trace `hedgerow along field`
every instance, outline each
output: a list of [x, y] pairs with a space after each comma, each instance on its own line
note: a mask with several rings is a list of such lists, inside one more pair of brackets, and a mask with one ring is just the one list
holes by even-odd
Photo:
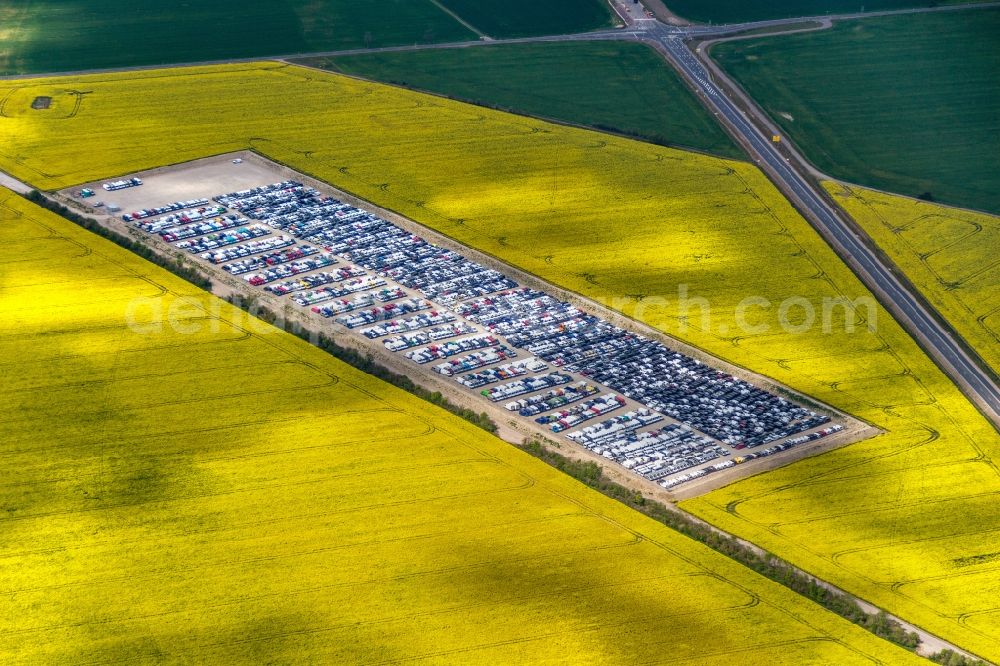
[[838, 22], [829, 30], [719, 43], [710, 53], [741, 84], [822, 171], [841, 180], [914, 197], [928, 194], [936, 201], [1000, 214], [1000, 169], [995, 168], [1000, 147], [1000, 76], [1000, 48], [996, 37], [1000, 32], [1000, 8], [977, 9]]
[[5, 600], [0, 622], [0, 647], [5, 663], [176, 662], [219, 663], [379, 663], [414, 659], [454, 663], [633, 663], [671, 658], [694, 664], [749, 663], [764, 657], [776, 663], [920, 663], [918, 659], [702, 546], [598, 494], [499, 440], [254, 319], [103, 239], [0, 189], [0, 238], [8, 251], [0, 261], [0, 357], [5, 377], [0, 425], [4, 482], [0, 487], [4, 534], [0, 581]]
[[824, 186], [918, 287], [922, 293], [991, 367], [1000, 374], [1000, 233], [1000, 217], [940, 205], [827, 181]]
[[707, 23], [730, 23], [833, 14], [895, 10], [975, 3], [981, 0], [784, 0], [777, 2], [770, 0], [669, 0], [665, 3], [675, 14], [692, 21]]
[[603, 0], [548, 0], [541, 2], [534, 0], [506, 0], [502, 2], [475, 0], [439, 0], [440, 4], [451, 10], [481, 32], [495, 38], [505, 38], [538, 35], [551, 35], [581, 32], [612, 26], [620, 22], [613, 14], [609, 4]]
[[[688, 504], [688, 508], [845, 588], [985, 656], [1000, 657], [1000, 633], [988, 613], [999, 605], [989, 587], [1000, 582], [1000, 572], [979, 556], [998, 550], [986, 547], [999, 527], [995, 506], [1000, 485], [994, 461], [1000, 449], [1000, 436], [882, 308], [831, 308], [829, 333], [820, 324], [791, 335], [779, 326], [780, 303], [789, 298], [805, 298], [819, 312], [824, 299], [867, 297], [868, 291], [757, 169], [744, 162], [728, 161], [512, 115], [400, 89], [275, 63], [11, 82], [1, 91], [9, 117], [0, 124], [0, 168], [43, 188], [52, 189], [248, 147], [407, 216], [562, 286], [606, 303], [667, 332], [867, 420], [886, 431], [882, 436], [745, 481]], [[736, 306], [750, 295], [768, 300], [771, 307], [753, 306], [741, 327]], [[966, 563], [955, 575], [925, 580], [923, 570], [947, 570], [953, 560]], [[36, 94], [53, 96], [52, 114], [29, 109]], [[708, 317], [696, 302], [686, 310], [678, 291], [709, 301]], [[875, 556], [890, 548], [902, 548], [907, 557], [890, 560]], [[802, 304], [787, 311], [790, 324], [802, 324]], [[843, 559], [844, 549], [861, 549], [867, 556]], [[81, 101], [64, 90], [90, 90]], [[58, 108], [77, 108], [66, 118]]]
[[734, 158], [744, 157], [742, 152], [660, 56], [646, 45], [628, 42], [567, 42], [531, 44], [510, 44], [459, 50], [450, 49], [305, 59], [301, 63], [378, 81], [396, 84], [519, 113], [616, 131], [664, 144], [690, 148]]
[[281, 2], [225, 0], [206, 2], [188, 2], [177, 0], [137, 3], [124, 0], [6, 0], [0, 7], [0, 75], [6, 75], [190, 62], [432, 42], [473, 40], [478, 37], [430, 0], [287, 0]]

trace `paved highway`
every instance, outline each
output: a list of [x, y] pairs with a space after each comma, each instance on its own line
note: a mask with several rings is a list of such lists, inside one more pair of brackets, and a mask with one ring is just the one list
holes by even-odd
[[654, 41], [664, 48], [672, 63], [690, 84], [702, 93], [709, 106], [719, 113], [720, 117], [746, 141], [752, 155], [778, 183], [813, 219], [821, 231], [847, 259], [851, 260], [869, 287], [883, 298], [905, 326], [928, 347], [932, 355], [965, 392], [989, 412], [994, 423], [1000, 422], [1000, 389], [953, 338], [953, 334], [937, 321], [868, 246], [859, 237], [846, 219], [817, 192], [818, 185], [808, 180], [789, 165], [768, 136], [764, 136], [726, 94], [715, 84], [706, 68], [696, 57], [683, 41], [690, 31], [657, 23], [642, 25], [641, 38]]

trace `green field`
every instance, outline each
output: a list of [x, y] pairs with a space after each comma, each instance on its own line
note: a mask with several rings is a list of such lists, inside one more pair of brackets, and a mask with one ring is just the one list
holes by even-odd
[[568, 43], [501, 45], [473, 49], [429, 51], [308, 59], [304, 63], [379, 81], [389, 82], [486, 105], [566, 122], [610, 129], [666, 144], [683, 146], [731, 157], [743, 157], [740, 150], [658, 54], [644, 45], [633, 43], [572, 42]]
[[437, 0], [443, 5], [457, 14], [480, 31], [495, 38], [502, 38], [573, 33], [609, 27], [614, 24], [612, 11], [604, 0], [546, 0], [542, 2], [535, 0]]
[[921, 664], [917, 659], [726, 558], [604, 497], [493, 437], [213, 298], [164, 271], [0, 188], [0, 240], [9, 251], [0, 258], [0, 365], [5, 377], [0, 405], [0, 506], [4, 536], [0, 549], [0, 649], [4, 664], [157, 663], [466, 663], [635, 664], [670, 660], [698, 665], [773, 663]]
[[1000, 76], [1000, 9], [995, 8], [839, 22], [831, 30], [717, 44], [711, 54], [732, 74], [821, 170], [841, 180], [911, 196], [929, 193], [935, 201], [1000, 213]]
[[769, 0], [665, 0], [665, 4], [678, 16], [697, 22], [731, 23], [772, 19], [867, 11], [878, 11], [933, 7], [956, 4], [967, 4], [982, 0], [784, 0], [777, 2]]
[[213, 0], [209, 2], [186, 2], [179, 0], [139, 3], [123, 0], [7, 0], [0, 4], [0, 75], [81, 70], [267, 56], [315, 51], [474, 39], [474, 34], [428, 0]]
[[[1000, 572], [989, 554], [997, 552], [1000, 436], [884, 309], [873, 305], [866, 287], [755, 166], [509, 114], [397, 88], [276, 62], [66, 77], [0, 83], [6, 117], [0, 121], [0, 168], [40, 188], [54, 189], [248, 147], [613, 308], [872, 423], [886, 434], [734, 484], [685, 506], [847, 590], [994, 661], [1000, 658]], [[818, 319], [795, 334], [782, 329], [781, 303], [809, 303]], [[825, 327], [819, 318], [825, 303], [839, 299]], [[31, 109], [38, 95], [52, 96], [51, 109]], [[741, 312], [738, 306], [750, 297], [769, 303]], [[784, 318], [795, 325], [804, 318], [801, 305]], [[708, 305], [682, 303], [681, 290]]]

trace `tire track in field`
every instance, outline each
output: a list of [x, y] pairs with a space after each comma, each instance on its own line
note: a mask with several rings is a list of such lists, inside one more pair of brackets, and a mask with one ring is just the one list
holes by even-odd
[[[822, 642], [832, 643], [841, 646], [875, 664], [884, 664], [882, 660], [867, 654], [836, 638], [827, 636], [823, 637], [815, 637], [784, 641], [738, 649], [716, 651], [706, 650], [698, 653], [698, 657], [708, 657], [737, 655], [758, 652], [765, 648], [776, 647], [784, 647]], [[687, 663], [690, 657], [672, 659], [668, 657], [665, 662], [660, 660], [645, 662], [650, 664], [673, 663]]]
[[[279, 449], [268, 449], [261, 451], [236, 455], [202, 457], [195, 455], [191, 455], [192, 461], [200, 464], [233, 460], [240, 460], [278, 456], [312, 450], [352, 448], [372, 443], [368, 438], [347, 441], [341, 441], [328, 444], [317, 444]], [[0, 483], [0, 488], [29, 487], [34, 487], [46, 484], [66, 482], [83, 479], [92, 478], [95, 473], [78, 473], [71, 477], [64, 477], [13, 481], [8, 483]], [[393, 442], [405, 442], [424, 438], [435, 433], [434, 429], [426, 429], [421, 432], [408, 435], [394, 435]], [[126, 449], [136, 442], [124, 441], [119, 443], [120, 448]], [[20, 455], [19, 451], [7, 452], [1, 455], [7, 456]], [[163, 454], [162, 457], [171, 457], [178, 454]], [[395, 413], [388, 410], [375, 410], [387, 413]], [[121, 460], [129, 460], [129, 456], [122, 456]], [[23, 453], [30, 454], [37, 450], [32, 450]], [[144, 442], [150, 438], [143, 438]], [[77, 460], [73, 464], [80, 464]], [[91, 442], [87, 442], [88, 448]]]
[[[291, 594], [300, 594], [333, 589], [344, 589], [394, 581], [405, 581], [453, 572], [468, 571], [503, 564], [515, 564], [559, 557], [580, 553], [632, 547], [641, 541], [636, 541], [629, 543], [608, 545], [574, 549], [548, 555], [537, 555], [529, 557], [502, 558], [391, 576], [373, 578], [364, 580], [312, 586], [296, 590]], [[0, 636], [9, 636], [51, 631], [57, 629], [119, 624], [188, 613], [191, 609], [181, 608], [153, 613], [40, 626], [0, 632]], [[347, 621], [332, 627], [317, 628], [315, 632], [328, 631], [334, 628], [385, 623], [415, 617], [421, 617], [471, 608], [494, 605], [492, 600], [485, 599], [457, 609], [445, 609], [404, 614], [394, 618], [381, 618], [367, 622]], [[217, 603], [198, 606], [199, 610], [229, 607], [267, 598], [286, 596], [287, 592], [281, 591], [246, 596]], [[268, 640], [281, 636], [308, 632], [302, 631], [291, 631], [222, 643], [206, 644], [205, 647], [222, 646]], [[663, 576], [662, 578], [682, 577], [684, 573], [676, 576]], [[556, 593], [540, 593], [541, 596]], [[257, 558], [261, 561], [272, 558]]]
[[[908, 502], [900, 502], [893, 500], [891, 506], [880, 507], [876, 506], [869, 506], [849, 511], [843, 511], [831, 514], [820, 515], [802, 519], [772, 523], [770, 527], [780, 528], [785, 526], [798, 525], [827, 521], [833, 519], [847, 516], [877, 513], [905, 508], [995, 496], [1000, 497], [1000, 490], [931, 499], [918, 498]], [[827, 555], [824, 559], [830, 559]]]
[[[973, 611], [959, 615], [957, 619], [958, 623], [967, 629], [983, 636], [983, 632], [968, 624], [968, 619], [981, 615], [995, 614], [1000, 612], [1000, 607], [995, 607], [990, 609]], [[989, 638], [996, 639], [996, 634], [985, 634]]]
[[[920, 263], [945, 291], [954, 292], [956, 302], [970, 314], [976, 318], [977, 323], [986, 334], [1000, 343], [1000, 332], [987, 325], [985, 321], [986, 316], [977, 316], [977, 312], [961, 296], [959, 291], [962, 285], [1000, 265], [1000, 257], [957, 281], [948, 281], [934, 269], [928, 261], [932, 256], [945, 251], [963, 241], [985, 231], [983, 226], [975, 220], [966, 220], [958, 217], [940, 213], [931, 213], [920, 216], [899, 227], [893, 226], [877, 209], [877, 203], [850, 187], [846, 187], [847, 193], [856, 199], [885, 227], [908, 248]], [[956, 221], [964, 225], [971, 225], [973, 230], [926, 253], [920, 253], [906, 237], [899, 232], [914, 229], [919, 224], [931, 218], [937, 218]], [[1000, 310], [1000, 305], [995, 309]]]
[[[899, 474], [903, 470], [895, 469], [888, 469], [878, 472], [853, 476], [839, 476], [834, 479], [827, 479], [811, 477], [810, 480], [797, 485], [801, 487], [817, 486], [833, 482], [839, 482], [856, 481], [866, 479], [872, 480], [881, 477], [887, 477]], [[935, 470], [944, 467], [963, 465], [982, 461], [981, 456], [974, 456], [969, 458], [950, 460], [909, 467], [905, 470]]]
[[[227, 401], [233, 398], [244, 398], [252, 396], [269, 395], [273, 393], [272, 389], [266, 388], [257, 390], [210, 396], [200, 396], [192, 398], [173, 400], [159, 400], [153, 403], [125, 408], [117, 407], [107, 403], [103, 409], [87, 412], [88, 416], [99, 418], [121, 417], [125, 414], [153, 410], [163, 407], [169, 407], [190, 404], [202, 404], [215, 401]], [[290, 392], [307, 391], [336, 385], [340, 381], [336, 376], [323, 374], [327, 378], [322, 382], [312, 385], [297, 386], [284, 389]], [[96, 381], [94, 385], [106, 389], [123, 381], [112, 378], [106, 381]], [[10, 419], [12, 420], [0, 420], [0, 425], [15, 425], [23, 422], [23, 420]], [[39, 389], [28, 389], [28, 391], [43, 393], [48, 390], [52, 390], [50, 386]], [[296, 364], [296, 361], [280, 361], [276, 363]], [[27, 418], [29, 422], [36, 417], [32, 415]]]
[[[292, 366], [299, 365], [306, 367], [304, 363], [293, 360], [276, 360], [267, 362], [253, 361], [238, 362], [221, 366], [205, 368], [200, 367], [196, 370], [185, 370], [162, 372], [155, 372], [124, 377], [119, 379], [99, 379], [17, 388], [7, 392], [9, 394], [30, 394], [67, 389], [100, 386], [109, 384], [165, 378], [170, 377], [199, 375], [208, 373], [217, 374], [217, 370], [241, 370], [249, 368], [273, 368], [284, 365]], [[155, 405], [165, 405], [186, 403], [190, 400], [169, 401], [158, 401]], [[240, 396], [245, 393], [232, 393], [208, 397], [212, 399]], [[295, 390], [314, 387], [310, 386], [296, 386], [291, 388]], [[338, 383], [334, 380], [331, 384], [325, 383], [318, 386], [332, 385]], [[152, 405], [140, 405], [136, 408], [147, 408]], [[203, 400], [207, 398], [203, 396], [197, 400]]]
[[[617, 627], [659, 619], [687, 617], [752, 608], [760, 603], [752, 597], [747, 603], [702, 610], [676, 613], [664, 613], [615, 622], [542, 633], [524, 637], [492, 642], [463, 648], [424, 653], [403, 658], [368, 663], [385, 664], [453, 655], [495, 647], [539, 640], [563, 635], [602, 631], [610, 627]], [[452, 614], [470, 609], [492, 606], [493, 601], [485, 600], [456, 607], [416, 613], [410, 613], [392, 617], [360, 622], [344, 622], [317, 628], [294, 630], [232, 641], [209, 644], [203, 644], [203, 647], [227, 647], [233, 645], [264, 641], [296, 635], [309, 635], [357, 626], [370, 626], [395, 622], [402, 620]], [[661, 576], [618, 584], [594, 585], [597, 590], [659, 580], [669, 580], [675, 576]], [[543, 592], [515, 597], [514, 601], [525, 601], [553, 596], [566, 593], [562, 592]], [[688, 578], [704, 574], [687, 574]]]
[[[160, 431], [142, 436], [142, 440], [171, 437], [175, 437], [179, 435], [204, 434], [234, 429], [260, 425], [284, 422], [288, 420], [286, 416], [274, 417], [218, 426], [209, 426], [168, 431]], [[90, 434], [82, 435], [74, 441], [68, 443], [64, 440], [61, 444], [28, 448], [23, 448], [5, 451], [0, 450], [0, 458], [13, 454], [17, 455], [34, 452], [56, 451], [69, 448], [94, 445], [95, 441]], [[373, 414], [382, 412], [404, 414], [416, 421], [424, 423], [427, 429], [422, 434], [429, 434], [437, 428], [429, 421], [390, 406], [365, 410], [344, 410], [337, 414]], [[135, 441], [130, 439], [125, 441]]]
[[846, 549], [832, 553], [831, 557], [835, 558], [849, 554], [865, 552], [882, 549], [921, 543], [930, 543], [938, 541], [945, 541], [959, 537], [966, 537], [987, 534], [1000, 534], [1000, 527], [987, 529], [958, 532], [930, 537], [925, 537], [896, 541], [890, 543], [884, 544], [857, 547]]
[[[416, 542], [456, 534], [454, 528], [399, 537], [379, 538], [279, 553], [271, 553], [243, 558], [223, 559], [215, 562], [194, 564], [181, 567], [173, 566], [147, 570], [138, 574], [132, 573], [116, 576], [107, 576], [99, 579], [89, 578], [77, 581], [18, 588], [9, 588], [2, 590], [1, 594], [12, 594], [84, 587], [99, 584], [162, 578], [165, 574], [190, 573], [265, 562], [273, 562], [324, 553], [398, 543]], [[362, 581], [346, 581], [307, 588], [303, 590], [327, 589], [358, 586], [383, 581], [403, 579], [452, 570], [485, 566], [488, 562], [403, 574], [398, 576], [367, 579]], [[591, 517], [588, 513], [574, 512], [496, 524], [459, 533], [480, 533], [490, 530], [502, 532], [510, 528], [550, 522], [555, 523], [570, 517]], [[242, 597], [231, 603], [241, 603], [249, 599], [296, 593], [285, 590], [279, 593], [268, 593], [250, 597]], [[585, 552], [594, 549], [635, 545], [636, 540], [625, 544], [614, 544], [568, 551], [566, 552]], [[330, 512], [324, 515], [337, 515], [342, 512]], [[247, 526], [254, 526], [258, 523], [248, 523]], [[539, 556], [533, 556], [524, 560], [533, 559]], [[551, 557], [567, 553], [560, 552]]]
[[[895, 581], [891, 583], [890, 588], [893, 592], [898, 592], [907, 585], [923, 583], [933, 581], [943, 581], [976, 576], [986, 573], [1000, 572], [1000, 565], [970, 571], [956, 572], [948, 574], [941, 574], [916, 578], [900, 581]], [[961, 615], [957, 614], [955, 615], [943, 615], [944, 617], [957, 618]], [[905, 592], [901, 594], [910, 598]]]
[[[97, 513], [122, 508], [131, 508], [148, 505], [161, 504], [173, 504], [198, 499], [205, 499], [236, 495], [264, 490], [307, 486], [325, 482], [327, 477], [316, 479], [310, 479], [270, 483], [215, 492], [195, 493], [167, 498], [160, 498], [130, 502], [111, 503], [95, 507], [58, 510], [6, 517], [5, 521], [12, 522], [71, 515]], [[493, 460], [475, 459], [427, 465], [421, 468], [445, 467], [458, 464], [479, 463], [493, 463]], [[514, 488], [527, 488], [534, 485], [535, 480], [523, 473], [519, 473], [525, 480]], [[398, 502], [376, 503], [368, 506], [378, 506], [399, 505], [412, 503], [408, 501], [396, 501]], [[380, 474], [377, 472], [355, 472], [349, 475], [353, 477]], [[464, 496], [464, 492], [455, 495], [455, 497]]]
[[[341, 508], [325, 511], [316, 511], [243, 522], [228, 522], [224, 525], [219, 525], [197, 529], [179, 529], [169, 532], [161, 532], [163, 536], [182, 537], [233, 532], [237, 533], [249, 527], [272, 525], [309, 519], [322, 519], [338, 516], [379, 510], [392, 505], [371, 505], [358, 508]], [[28, 556], [50, 554], [71, 550], [84, 552], [96, 547], [138, 544], [148, 544], [148, 537], [140, 537], [131, 540], [111, 539], [89, 541], [86, 545], [75, 544], [69, 549], [64, 546], [56, 546], [24, 550], [0, 555], [0, 560]], [[524, 488], [501, 488], [468, 493], [457, 496], [435, 496], [426, 498], [422, 503], [435, 503], [459, 498], [484, 497], [519, 492]], [[578, 512], [567, 512], [565, 516], [584, 515], [591, 515]], [[418, 526], [423, 524], [434, 525], [438, 522], [414, 524]]]

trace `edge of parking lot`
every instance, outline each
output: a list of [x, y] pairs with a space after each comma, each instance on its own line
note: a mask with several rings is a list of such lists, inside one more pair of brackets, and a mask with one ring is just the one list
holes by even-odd
[[[426, 372], [413, 373], [414, 368], [398, 355], [377, 344], [349, 334], [347, 328], [306, 310], [300, 309], [272, 294], [251, 287], [246, 281], [207, 264], [197, 266], [211, 275], [214, 294], [224, 298], [253, 299], [305, 330], [330, 336], [340, 345], [374, 357], [378, 362], [397, 374], [409, 376], [426, 389], [439, 392], [455, 404], [478, 412], [485, 411], [498, 426], [498, 435], [510, 443], [519, 444], [526, 439], [541, 439], [560, 453], [581, 460], [597, 462], [610, 478], [653, 499], [670, 502], [697, 496], [741, 479], [771, 470], [789, 463], [880, 434], [879, 429], [772, 380], [720, 359], [576, 293], [558, 287], [489, 254], [469, 247], [443, 234], [314, 177], [250, 150], [243, 150], [138, 172], [143, 178], [227, 165], [235, 158], [274, 172], [276, 177], [299, 181], [343, 202], [374, 214], [428, 241], [504, 274], [526, 287], [537, 289], [569, 303], [583, 312], [603, 319], [624, 329], [636, 332], [712, 367], [719, 369], [762, 389], [788, 397], [839, 420], [846, 428], [841, 432], [773, 455], [752, 460], [687, 483], [670, 491], [621, 467], [616, 463], [571, 442], [555, 442], [547, 429], [516, 418], [499, 403], [488, 403], [449, 379]], [[146, 245], [162, 255], [173, 259], [187, 260], [191, 257], [158, 237], [149, 235], [99, 209], [84, 205], [70, 194], [80, 185], [51, 194], [61, 203], [97, 216], [100, 224]]]

